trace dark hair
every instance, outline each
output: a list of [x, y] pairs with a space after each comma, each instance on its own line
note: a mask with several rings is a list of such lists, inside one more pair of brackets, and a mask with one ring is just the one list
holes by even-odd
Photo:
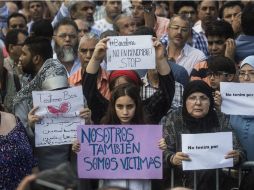
[[7, 26], [9, 27], [10, 22], [11, 18], [22, 17], [25, 21], [25, 23], [27, 23], [27, 19], [26, 18], [23, 14], [14, 12], [15, 13], [13, 13], [10, 15], [9, 16], [7, 19]]
[[179, 10], [183, 7], [186, 6], [193, 7], [194, 10], [197, 11], [197, 6], [196, 2], [192, 1], [175, 1], [173, 5], [173, 8], [174, 14], [178, 14]]
[[220, 9], [219, 12], [219, 16], [222, 20], [223, 19], [224, 13], [224, 9], [233, 7], [238, 6], [242, 9], [244, 8], [244, 6], [242, 2], [240, 1], [227, 1], [227, 3], [226, 1]]
[[156, 33], [155, 32], [152, 28], [145, 26], [141, 26], [137, 28], [136, 31], [133, 32], [132, 35], [153, 35], [151, 36], [156, 37]]
[[[217, 10], [219, 9], [219, 2], [217, 1], [210, 0], [213, 2], [214, 2]], [[198, 1], [198, 2], [199, 7], [204, 0], [200, 0], [202, 1]]]
[[207, 59], [208, 69], [209, 71], [216, 72], [220, 71], [225, 72], [229, 74], [236, 74], [236, 66], [235, 68], [236, 63], [230, 59], [224, 56], [211, 56]]
[[53, 35], [53, 28], [51, 24], [50, 20], [45, 19], [41, 19], [41, 20], [36, 21], [32, 24], [31, 29], [31, 35], [35, 36], [39, 36], [46, 37], [51, 39]]
[[120, 76], [113, 79], [109, 81], [109, 90], [112, 91], [116, 88], [115, 85], [117, 81], [119, 78], [119, 77], [123, 77], [128, 83], [128, 84], [132, 85], [131, 84], [136, 86], [139, 92], [140, 90], [140, 89], [143, 84], [141, 79], [140, 78], [140, 77], [136, 71], [133, 71], [133, 73], [135, 73], [137, 77], [138, 81], [137, 84], [130, 78], [126, 76]]
[[70, 18], [64, 17], [66, 18], [64, 18], [58, 22], [57, 23], [54, 27], [53, 30], [54, 28], [54, 32], [56, 32], [59, 28], [61, 26], [66, 25], [70, 25], [74, 27], [77, 32], [78, 32], [78, 27], [76, 23]]
[[205, 32], [205, 33], [207, 37], [210, 36], [216, 36], [225, 37], [225, 39], [230, 38], [234, 39], [234, 32], [231, 25], [227, 22], [223, 20], [216, 20], [208, 24], [206, 29]]
[[32, 55], [40, 55], [42, 57], [43, 61], [47, 61], [46, 60], [53, 57], [53, 50], [51, 45], [51, 41], [48, 38], [35, 36], [30, 36], [32, 37], [29, 37], [25, 40], [24, 45], [28, 46], [29, 49]]
[[254, 21], [254, 4], [250, 3], [248, 3], [243, 10], [241, 18], [241, 24], [243, 32], [246, 35], [254, 35], [254, 23], [253, 25]]
[[15, 29], [8, 31], [8, 33], [6, 34], [5, 41], [5, 46], [8, 52], [9, 52], [9, 45], [11, 44], [16, 45], [18, 42], [18, 35], [21, 33], [25, 35], [25, 36], [29, 36], [28, 35], [27, 31], [20, 29]]
[[118, 32], [117, 32], [113, 30], [106, 30], [106, 31], [101, 33], [100, 35], [100, 39], [107, 38], [105, 37], [112, 36], [119, 36]]
[[101, 123], [102, 124], [121, 124], [119, 119], [117, 116], [115, 108], [115, 104], [118, 98], [122, 97], [123, 96], [129, 96], [135, 103], [136, 107], [134, 116], [131, 121], [132, 124], [145, 124], [142, 101], [140, 95], [138, 88], [135, 85], [131, 84], [121, 84], [114, 89], [111, 95], [111, 96], [107, 111], [104, 117], [102, 118]]

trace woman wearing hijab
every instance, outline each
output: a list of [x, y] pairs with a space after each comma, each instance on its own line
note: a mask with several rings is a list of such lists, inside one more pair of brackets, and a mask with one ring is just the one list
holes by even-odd
[[[254, 116], [236, 115], [231, 115], [230, 118], [230, 123], [235, 131], [244, 149], [246, 150], [247, 154], [247, 159], [250, 161], [254, 161], [254, 153], [253, 149], [254, 143]], [[254, 56], [247, 56], [242, 62], [240, 66], [239, 77], [240, 84], [241, 83], [254, 83]]]
[[[193, 171], [182, 171], [181, 166], [183, 161], [190, 161], [191, 159], [188, 155], [182, 152], [181, 147], [181, 134], [211, 133], [216, 132], [228, 131], [232, 131], [227, 121], [225, 120], [221, 121], [218, 117], [214, 108], [214, 100], [212, 94], [212, 90], [204, 81], [199, 80], [189, 82], [184, 90], [183, 97], [183, 105], [181, 109], [181, 107], [170, 115], [169, 116], [164, 127], [163, 135], [165, 139], [168, 149], [164, 151], [164, 158], [167, 166], [175, 168], [175, 184], [180, 186], [184, 186], [188, 187], [193, 188]], [[197, 189], [215, 189], [215, 180], [212, 179], [215, 178], [215, 170], [202, 170], [197, 172]], [[245, 153], [241, 150], [240, 145], [233, 134], [233, 150], [228, 153], [224, 158], [234, 158], [234, 164], [238, 164], [245, 160]], [[220, 179], [220, 185], [223, 185], [224, 177]]]

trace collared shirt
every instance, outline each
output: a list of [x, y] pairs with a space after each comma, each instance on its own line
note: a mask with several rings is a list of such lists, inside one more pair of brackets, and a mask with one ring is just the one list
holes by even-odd
[[[143, 85], [141, 89], [141, 96], [142, 100], [144, 100], [149, 98], [160, 88], [154, 87], [152, 86], [149, 81], [146, 74], [142, 79]], [[171, 109], [175, 109], [182, 105], [182, 98], [184, 87], [179, 83], [175, 81], [175, 92], [171, 106], [170, 110]]]
[[207, 37], [206, 37], [204, 29], [203, 29], [201, 24], [201, 20], [197, 21], [193, 27], [193, 30], [201, 35], [205, 41], [207, 48], [208, 46]]
[[[189, 75], [194, 67], [194, 65], [198, 63], [199, 62], [206, 60], [206, 57], [203, 52], [195, 48], [194, 48], [187, 44], [185, 44], [184, 48], [183, 48], [179, 57], [175, 60], [176, 64], [183, 66], [187, 71]], [[161, 42], [164, 44], [166, 40], [165, 36], [161, 38]]]
[[[79, 58], [76, 58], [74, 61], [74, 63], [72, 67], [70, 72], [67, 71], [68, 77], [68, 78], [78, 71], [81, 67], [81, 64]], [[53, 59], [57, 59], [57, 56], [55, 52], [53, 55]]]
[[[195, 48], [200, 50], [201, 51], [208, 57], [209, 55], [208, 48], [206, 40], [202, 35], [198, 33], [194, 30], [192, 28], [192, 43], [189, 43], [187, 42], [189, 45]], [[160, 41], [164, 44], [162, 45], [168, 46], [169, 41], [168, 34], [165, 35], [160, 38]]]
[[[109, 82], [108, 83], [109, 77], [109, 73], [105, 70], [101, 68], [100, 73], [98, 76], [97, 81], [97, 88], [102, 95], [108, 100], [110, 99]], [[70, 86], [75, 86], [82, 85], [82, 70], [81, 68], [71, 76], [68, 79]]]
[[195, 65], [196, 64], [202, 61], [206, 60], [206, 55], [205, 57], [204, 53], [197, 49], [192, 47], [187, 44], [185, 44], [185, 45], [181, 52], [180, 56], [176, 59], [176, 63], [184, 67], [187, 71], [190, 76], [190, 74]]

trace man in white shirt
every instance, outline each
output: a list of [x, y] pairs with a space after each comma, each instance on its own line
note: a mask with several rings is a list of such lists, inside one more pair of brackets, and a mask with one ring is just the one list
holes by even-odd
[[199, 2], [198, 9], [198, 16], [200, 20], [196, 22], [193, 28], [196, 32], [201, 34], [204, 38], [206, 41], [206, 45], [207, 43], [207, 39], [205, 35], [205, 29], [207, 24], [211, 23], [211, 22], [216, 20], [218, 16], [218, 8], [219, 6], [218, 1], [207, 0], [203, 0]]
[[203, 52], [195, 48], [194, 48], [187, 44], [188, 38], [190, 34], [191, 30], [191, 24], [188, 18], [184, 15], [179, 15], [172, 17], [169, 26], [168, 31], [168, 35], [170, 40], [167, 48], [168, 58], [169, 60], [173, 60], [179, 65], [183, 66], [187, 71], [189, 76], [194, 66], [194, 65], [206, 59], [206, 57]]

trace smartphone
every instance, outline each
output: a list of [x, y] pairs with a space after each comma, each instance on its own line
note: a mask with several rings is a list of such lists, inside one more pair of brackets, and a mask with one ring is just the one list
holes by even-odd
[[53, 183], [40, 179], [36, 179], [32, 184], [31, 183], [30, 190], [65, 190], [65, 187], [57, 184]]

